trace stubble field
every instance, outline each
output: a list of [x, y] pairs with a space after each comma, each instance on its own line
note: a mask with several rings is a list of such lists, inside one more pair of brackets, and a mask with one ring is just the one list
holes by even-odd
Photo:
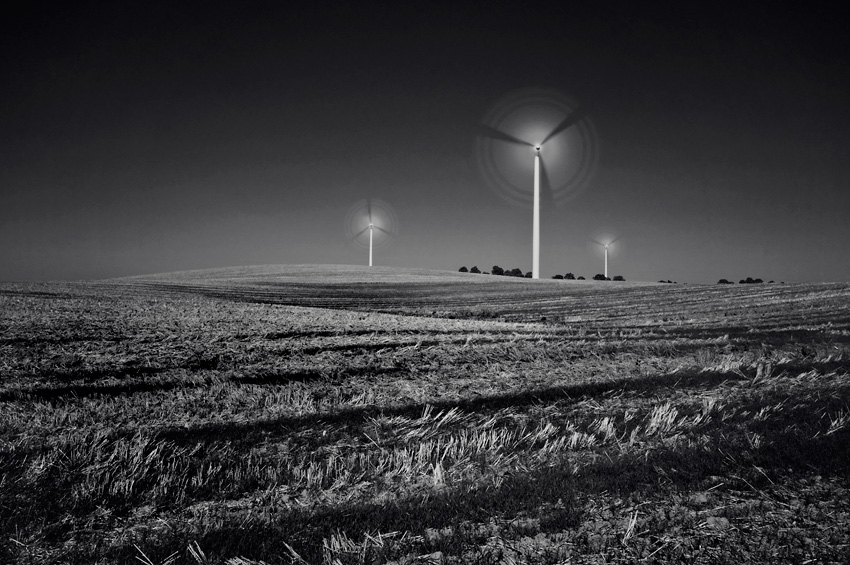
[[850, 555], [850, 284], [672, 285], [579, 281], [534, 281], [482, 275], [379, 268], [288, 266], [214, 270], [78, 283], [0, 284], [0, 563], [229, 563], [612, 563], [641, 561], [699, 563], [847, 563]]

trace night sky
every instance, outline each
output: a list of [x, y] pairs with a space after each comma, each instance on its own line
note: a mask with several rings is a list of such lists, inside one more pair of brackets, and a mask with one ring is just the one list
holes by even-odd
[[687, 3], [687, 8], [588, 6], [568, 3], [309, 3], [267, 5], [166, 3], [71, 3], [59, 11], [54, 3], [25, 2], [5, 11], [0, 26], [0, 280], [89, 279], [234, 265], [293, 263], [366, 264], [369, 252], [349, 239], [351, 211], [369, 198], [390, 208], [396, 233], [374, 253], [377, 265], [457, 270], [461, 265], [531, 269], [531, 208], [507, 202], [480, 174], [473, 149], [481, 120], [502, 96], [529, 87], [556, 89], [578, 100], [595, 126], [599, 164], [585, 190], [561, 206], [546, 205], [542, 212], [541, 277], [570, 272], [590, 278], [604, 267], [588, 243], [600, 232], [617, 233], [623, 246], [608, 272], [632, 280], [700, 282], [757, 277], [785, 281], [850, 281], [850, 60], [842, 14], [821, 4], [781, 8], [776, 3], [724, 9]]

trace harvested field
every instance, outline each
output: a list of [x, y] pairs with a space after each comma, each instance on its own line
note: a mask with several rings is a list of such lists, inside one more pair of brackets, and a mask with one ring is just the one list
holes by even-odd
[[850, 555], [850, 284], [673, 285], [524, 279], [403, 269], [315, 266], [224, 269], [76, 283], [0, 284], [0, 562], [17, 563], [496, 563], [741, 562], [846, 563]]

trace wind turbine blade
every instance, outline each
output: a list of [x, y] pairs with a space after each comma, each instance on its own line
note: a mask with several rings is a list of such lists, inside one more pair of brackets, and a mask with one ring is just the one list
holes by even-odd
[[391, 232], [390, 232], [385, 229], [380, 227], [381, 226], [374, 225], [373, 227], [378, 230], [388, 235], [392, 235]]
[[542, 145], [562, 132], [579, 122], [588, 113], [583, 106], [575, 110], [561, 121], [547, 136], [541, 143]]
[[478, 135], [489, 138], [530, 147], [534, 147], [534, 145], [497, 129], [483, 124], [478, 124]]
[[352, 240], [357, 239], [357, 238], [368, 230], [369, 230], [369, 226], [366, 227], [352, 236], [351, 237]]

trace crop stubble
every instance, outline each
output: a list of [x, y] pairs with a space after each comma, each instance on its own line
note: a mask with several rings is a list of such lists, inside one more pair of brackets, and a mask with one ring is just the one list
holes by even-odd
[[843, 562], [849, 559], [850, 383], [847, 379], [850, 305], [848, 285], [671, 286], [514, 280], [393, 270], [378, 272], [306, 268], [285, 270], [247, 269], [94, 282], [0, 285], [0, 562], [125, 562], [132, 559], [193, 563], [310, 562], [625, 562], [641, 559], [706, 563], [753, 561]]

